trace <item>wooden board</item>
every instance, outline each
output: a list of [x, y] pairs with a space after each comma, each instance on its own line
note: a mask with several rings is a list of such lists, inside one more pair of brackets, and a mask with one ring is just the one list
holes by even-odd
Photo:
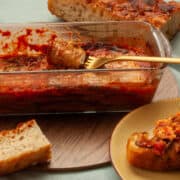
[[[29, 117], [0, 117], [0, 129], [12, 128], [19, 122], [32, 118], [36, 118], [41, 128], [46, 135], [53, 144], [53, 156], [51, 164], [47, 166], [37, 166], [36, 169], [57, 170], [65, 170], [80, 169], [89, 167], [93, 167], [105, 164], [110, 162], [109, 151], [109, 141], [113, 130], [115, 126], [119, 121], [124, 114], [122, 113], [108, 113], [104, 114], [83, 114], [65, 115], [61, 115]], [[153, 100], [156, 101], [162, 99], [172, 98], [178, 96], [178, 87], [172, 73], [167, 69], [161, 82], [158, 90]]]
[[175, 78], [172, 73], [169, 69], [170, 68], [166, 68], [163, 76], [162, 77], [161, 81], [154, 97], [153, 100], [154, 101], [165, 99], [176, 97], [178, 97], [179, 93], [179, 90], [178, 85]]

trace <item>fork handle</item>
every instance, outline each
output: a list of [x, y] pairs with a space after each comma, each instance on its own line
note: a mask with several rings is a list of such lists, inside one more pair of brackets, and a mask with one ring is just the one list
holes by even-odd
[[95, 69], [100, 67], [107, 63], [115, 61], [139, 61], [148, 62], [161, 63], [165, 63], [180, 64], [180, 58], [176, 58], [162, 57], [156, 57], [152, 56], [154, 57], [144, 56], [117, 56], [113, 58], [103, 57], [99, 58], [91, 57], [90, 55], [89, 60], [89, 62], [87, 59], [87, 63], [85, 65], [86, 69]]
[[140, 61], [147, 62], [166, 63], [180, 64], [180, 58], [176, 58], [164, 57], [157, 57], [141, 56], [118, 56], [114, 58], [107, 58], [106, 63], [113, 61], [121, 60], [132, 61]]

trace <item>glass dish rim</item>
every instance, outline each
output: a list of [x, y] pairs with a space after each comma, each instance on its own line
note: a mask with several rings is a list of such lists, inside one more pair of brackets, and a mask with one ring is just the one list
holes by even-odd
[[87, 21], [71, 22], [30, 22], [20, 23], [22, 22], [16, 23], [0, 23], [1, 27], [4, 26], [8, 27], [9, 26], [15, 25], [16, 26], [23, 26], [21, 27], [29, 25], [35, 26], [42, 25], [56, 26], [54, 25], [62, 26], [69, 25], [67, 26], [74, 25], [93, 25], [98, 24], [96, 25], [101, 24], [109, 24], [107, 23], [112, 24], [110, 23], [119, 24], [145, 24], [146, 26], [150, 26], [148, 27], [152, 30], [155, 28], [149, 23], [144, 21], [130, 20], [116, 21], [112, 20], [109, 20], [105, 21]]
[[50, 73], [48, 74], [63, 73], [93, 73], [114, 72], [125, 72], [142, 71], [153, 71], [157, 70], [162, 71], [164, 70], [166, 66], [160, 66], [162, 67], [152, 68], [154, 67], [150, 68], [129, 68], [123, 69], [119, 68], [113, 69], [103, 69], [105, 68], [101, 69], [66, 69], [60, 70], [62, 69], [58, 70], [49, 70], [33, 71], [21, 71], [5, 72], [0, 72], [0, 75], [12, 75], [17, 74], [15, 75], [20, 74], [46, 74]]

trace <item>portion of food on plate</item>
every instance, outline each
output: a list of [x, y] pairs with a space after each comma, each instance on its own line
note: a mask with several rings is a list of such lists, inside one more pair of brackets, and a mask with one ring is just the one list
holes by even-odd
[[51, 144], [42, 132], [39, 127], [35, 120], [29, 120], [29, 121], [21, 123], [19, 123], [15, 129], [9, 130], [4, 130], [0, 132], [0, 175], [3, 175], [11, 173], [28, 167], [29, 166], [35, 165], [41, 163], [46, 163], [50, 161], [51, 157]]
[[150, 138], [148, 133], [146, 132], [139, 133], [135, 133], [128, 139], [127, 148], [127, 158], [130, 164], [137, 167], [150, 170], [171, 170], [180, 169], [180, 113], [178, 113], [170, 118], [158, 120], [154, 129], [152, 138]]
[[52, 14], [54, 14], [64, 20], [69, 21], [82, 21], [113, 20], [136, 20], [145, 21], [160, 29], [171, 39], [175, 33], [179, 30], [180, 26], [180, 2], [173, 1], [167, 2], [163, 0], [48, 0], [48, 7]]

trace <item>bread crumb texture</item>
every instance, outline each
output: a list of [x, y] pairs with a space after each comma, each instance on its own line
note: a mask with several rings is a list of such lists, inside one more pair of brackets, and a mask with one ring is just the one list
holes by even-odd
[[8, 174], [9, 173], [23, 169], [27, 167], [35, 164], [42, 163], [50, 161], [51, 157], [51, 144], [42, 132], [35, 120], [31, 120], [26, 122], [18, 124], [16, 128], [11, 130], [5, 130], [0, 132], [0, 175]]

